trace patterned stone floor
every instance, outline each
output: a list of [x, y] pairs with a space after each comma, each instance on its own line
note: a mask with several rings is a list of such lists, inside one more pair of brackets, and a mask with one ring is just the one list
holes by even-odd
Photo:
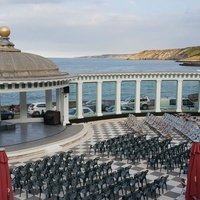
[[[99, 154], [94, 155], [94, 152], [90, 152], [89, 147], [99, 141], [105, 140], [124, 134], [128, 133], [128, 130], [124, 123], [125, 119], [116, 119], [112, 120], [93, 122], [87, 124], [93, 129], [94, 133], [92, 137], [86, 141], [78, 145], [77, 145], [70, 149], [73, 150], [73, 154], [79, 154], [86, 153], [86, 158], [90, 159], [99, 156], [100, 158], [99, 162], [109, 162], [112, 158], [114, 162], [111, 169], [116, 170], [121, 167], [125, 167], [131, 165], [130, 173], [133, 175], [139, 171], [146, 169], [146, 160], [141, 160], [141, 162], [134, 165], [130, 163], [127, 164], [127, 160], [115, 160], [112, 157], [108, 158], [107, 155], [103, 155]], [[167, 173], [169, 174], [168, 183], [167, 181], [168, 188], [167, 192], [166, 189], [162, 195], [163, 196], [158, 196], [157, 199], [161, 200], [184, 199], [184, 197], [181, 193], [183, 189], [180, 180], [179, 173], [179, 169], [175, 169], [174, 171]], [[160, 169], [156, 170], [149, 169], [148, 175], [147, 176], [148, 182], [152, 182], [152, 181], [161, 176], [167, 174], [166, 170], [162, 169], [160, 172]], [[157, 135], [146, 126], [144, 126], [145, 133], [147, 134], [147, 138], [152, 137]], [[15, 195], [15, 200], [22, 200], [26, 199], [24, 191], [22, 193], [20, 198], [19, 191], [16, 191], [14, 195]], [[178, 136], [174, 132], [173, 141], [174, 144], [178, 143], [184, 139]], [[38, 195], [29, 194], [28, 197], [29, 200], [37, 200], [39, 199]], [[11, 164], [12, 167], [20, 165], [24, 163], [19, 162]], [[41, 199], [45, 199], [45, 197], [42, 193]], [[182, 174], [180, 176], [186, 178], [186, 175]]]

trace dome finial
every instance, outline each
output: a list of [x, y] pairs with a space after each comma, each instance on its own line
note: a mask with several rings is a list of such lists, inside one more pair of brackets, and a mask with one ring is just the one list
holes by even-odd
[[10, 30], [7, 26], [1, 26], [0, 29], [0, 52], [20, 52], [20, 50], [14, 48], [15, 45], [11, 42], [9, 40], [9, 36], [11, 31]]
[[8, 37], [10, 34], [10, 30], [7, 26], [4, 26], [0, 27], [0, 36], [3, 37]]

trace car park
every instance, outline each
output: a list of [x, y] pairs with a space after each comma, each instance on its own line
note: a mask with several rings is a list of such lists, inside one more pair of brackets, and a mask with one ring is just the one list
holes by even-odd
[[[94, 99], [87, 101], [84, 103], [84, 106], [86, 106], [90, 108], [94, 111], [96, 111], [96, 100]], [[112, 105], [112, 101], [110, 100], [102, 100], [102, 111], [106, 111], [106, 109]]]
[[[84, 106], [83, 109], [83, 114], [86, 115], [94, 114], [94, 112], [91, 108], [87, 107]], [[75, 117], [77, 114], [77, 108], [70, 108], [69, 111], [69, 117]]]
[[[126, 112], [130, 111], [128, 112], [134, 111], [134, 108], [127, 105], [121, 105], [121, 111], [125, 111], [123, 112], [128, 111]], [[115, 112], [116, 108], [116, 107], [117, 106], [113, 105], [109, 107], [105, 110], [108, 112]]]
[[9, 110], [2, 110], [0, 111], [1, 115], [1, 119], [4, 120], [13, 119], [14, 117], [14, 112]]

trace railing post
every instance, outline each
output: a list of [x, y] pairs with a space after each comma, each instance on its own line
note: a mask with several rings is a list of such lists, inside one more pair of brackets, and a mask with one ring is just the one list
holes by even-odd
[[96, 96], [97, 94], [96, 99], [96, 115], [98, 116], [102, 116], [102, 81], [97, 81], [97, 91]]
[[141, 112], [140, 107], [140, 96], [141, 84], [141, 80], [137, 79], [136, 82], [136, 88], [135, 103], [135, 113], [140, 113]]
[[161, 112], [160, 106], [161, 98], [161, 80], [159, 79], [157, 80], [156, 81], [156, 102], [154, 103], [156, 103], [155, 107], [155, 111], [157, 112]]
[[121, 114], [121, 80], [117, 80], [116, 83], [116, 95], [115, 102], [116, 112], [115, 110], [116, 114]]
[[176, 100], [177, 104], [176, 112], [182, 112], [182, 94], [183, 80], [179, 79], [177, 82], [177, 102]]
[[77, 118], [79, 119], [83, 118], [83, 114], [82, 101], [82, 94], [83, 96], [82, 91], [82, 86], [83, 84], [80, 80], [77, 84]]

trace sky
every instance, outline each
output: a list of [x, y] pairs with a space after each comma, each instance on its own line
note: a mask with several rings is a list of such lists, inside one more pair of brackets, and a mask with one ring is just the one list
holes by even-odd
[[179, 48], [200, 45], [200, 0], [0, 0], [0, 26], [8, 26], [11, 30], [10, 41], [14, 43], [15, 47], [23, 51], [38, 54], [47, 57], [71, 57], [95, 55], [107, 54], [130, 53], [135, 53], [143, 50], [152, 49], [160, 49]]

